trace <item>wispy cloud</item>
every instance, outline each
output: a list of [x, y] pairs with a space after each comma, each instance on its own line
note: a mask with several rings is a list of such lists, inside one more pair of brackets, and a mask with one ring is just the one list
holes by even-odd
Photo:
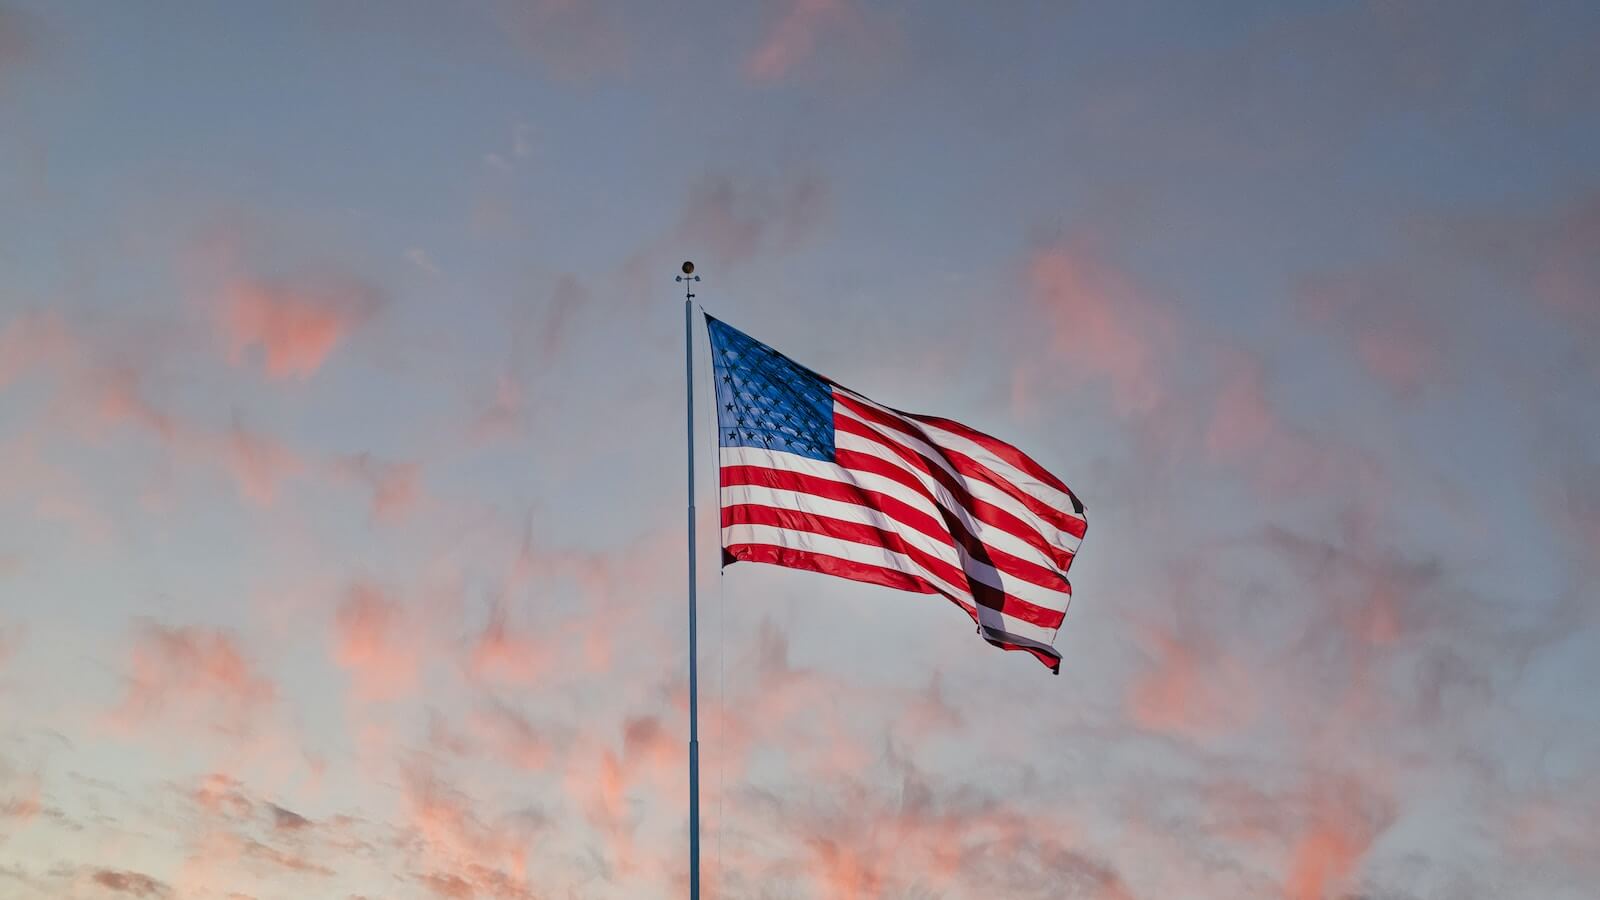
[[1149, 411], [1164, 399], [1166, 381], [1172, 376], [1161, 368], [1178, 348], [1178, 321], [1173, 314], [1134, 288], [1120, 273], [1096, 260], [1084, 247], [1063, 244], [1040, 250], [1029, 260], [1028, 275], [1034, 301], [1040, 314], [1051, 324], [1052, 349], [1060, 366], [1085, 378], [1106, 383], [1118, 407], [1129, 412]]
[[246, 365], [251, 349], [259, 349], [265, 374], [274, 379], [308, 379], [317, 372], [339, 344], [372, 318], [382, 303], [380, 294], [370, 286], [350, 279], [322, 277], [291, 280], [251, 278], [233, 281], [223, 291], [218, 321], [229, 359], [236, 365]]
[[493, 8], [496, 20], [515, 43], [541, 61], [553, 72], [566, 78], [587, 79], [627, 70], [631, 51], [631, 37], [625, 26], [629, 20], [624, 9], [608, 0], [497, 0]]
[[105, 869], [100, 869], [93, 872], [88, 878], [92, 883], [111, 892], [143, 898], [156, 898], [169, 896], [171, 892], [169, 886], [157, 879], [139, 872]]
[[[35, 52], [38, 27], [31, 15], [8, 6], [0, 6], [0, 79], [5, 79], [8, 69], [25, 61]], [[5, 87], [5, 81], [0, 81], [0, 88]]]
[[859, 14], [852, 8], [847, 0], [783, 0], [781, 11], [774, 18], [759, 43], [745, 59], [744, 70], [747, 77], [759, 81], [771, 81], [783, 78], [810, 60], [817, 50], [818, 44], [832, 31], [850, 26]]
[[147, 621], [136, 628], [128, 649], [128, 668], [125, 697], [112, 714], [112, 722], [129, 729], [146, 729], [169, 723], [240, 737], [251, 736], [261, 716], [277, 703], [279, 689], [271, 679], [260, 673], [237, 638], [228, 632], [193, 626], [170, 627]]

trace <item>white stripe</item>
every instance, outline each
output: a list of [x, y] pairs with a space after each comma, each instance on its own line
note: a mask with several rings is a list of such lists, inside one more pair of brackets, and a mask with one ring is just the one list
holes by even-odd
[[[981, 445], [964, 436], [932, 424], [911, 418], [847, 389], [836, 389], [836, 393], [845, 393], [853, 400], [904, 423], [932, 445], [956, 450], [980, 463], [1008, 482], [1024, 490], [1036, 499], [1075, 518], [1083, 518], [1076, 513], [1074, 499], [1051, 486], [1039, 481], [1032, 475], [1016, 468]], [[1036, 485], [1037, 490], [1028, 488]]]
[[751, 504], [820, 515], [852, 523], [869, 525], [900, 536], [906, 543], [959, 570], [963, 568], [954, 546], [940, 541], [908, 526], [881, 510], [863, 505], [828, 498], [804, 492], [753, 485], [732, 485], [721, 488], [721, 504], [723, 508], [744, 504]]
[[[844, 417], [872, 430], [876, 434], [915, 453], [933, 465], [937, 465], [963, 485], [974, 498], [983, 500], [1010, 513], [1037, 532], [1049, 544], [1075, 553], [1082, 539], [1060, 529], [1028, 508], [1014, 497], [997, 487], [979, 479], [965, 477], [959, 473], [943, 458], [935, 447], [926, 441], [864, 419], [836, 403], [834, 415]], [[836, 444], [858, 450], [863, 449], [850, 441], [858, 442], [866, 439], [844, 432], [836, 432]], [[882, 449], [874, 453], [905, 468], [905, 463], [896, 457], [886, 455]]]
[[958, 598], [962, 605], [970, 609], [976, 605], [969, 591], [941, 579], [908, 557], [880, 544], [865, 544], [843, 540], [820, 534], [761, 524], [738, 524], [722, 527], [723, 546], [741, 543], [761, 543], [828, 555], [856, 562], [894, 570], [925, 580]]
[[788, 452], [752, 447], [720, 447], [720, 463], [722, 467], [737, 466], [752, 466], [773, 468], [802, 473], [840, 482], [849, 482], [853, 473], [838, 464]]
[[[893, 497], [926, 514], [943, 527], [943, 520], [938, 508], [923, 494], [893, 479], [867, 471], [848, 468], [795, 454], [748, 447], [721, 448], [721, 465], [753, 466], [797, 472], [857, 486]], [[842, 446], [875, 456], [910, 474], [926, 487], [952, 515], [962, 522], [973, 536], [985, 545], [1040, 566], [1065, 577], [1054, 560], [1026, 541], [1004, 530], [978, 521], [936, 481], [909, 467], [890, 451], [874, 441], [845, 433], [836, 435]], [[1057, 595], [1047, 600], [1029, 600], [1052, 609], [1065, 609], [1069, 594], [1024, 582], [1034, 589]], [[995, 571], [986, 564], [971, 561], [982, 570]], [[996, 572], [996, 579], [982, 578], [985, 583], [992, 583], [1001, 576]], [[961, 556], [970, 560], [963, 547]], [[1011, 591], [1015, 596], [1026, 597], [1021, 593]], [[1017, 576], [1005, 576], [1016, 582]]]
[[1076, 505], [1072, 497], [1041, 481], [1037, 477], [1018, 468], [971, 439], [933, 424], [915, 420], [908, 420], [936, 445], [960, 452], [987, 468], [998, 476], [1046, 505], [1080, 521], [1086, 521], [1085, 517], [1076, 512]]
[[[977, 540], [1066, 577], [1059, 565], [1041, 550], [1003, 528], [980, 521], [948, 491], [939, 480], [915, 467], [910, 466], [891, 449], [874, 440], [845, 432], [837, 432], [836, 440], [837, 447], [873, 456], [909, 473], [931, 493], [942, 507], [960, 519]], [[956, 477], [972, 495], [1016, 516], [1024, 527], [1030, 528], [1048, 545], [1074, 552], [1078, 540], [1041, 519], [1008, 496], [988, 485]]]
[[[941, 542], [907, 526], [883, 511], [863, 505], [830, 499], [808, 493], [749, 485], [735, 485], [722, 488], [721, 499], [723, 507], [747, 503], [826, 516], [848, 522], [873, 526], [896, 534], [909, 544], [963, 572], [966, 577], [989, 587], [1045, 609], [1064, 612], [1071, 600], [1070, 594], [1036, 585], [1000, 571], [987, 563], [972, 558], [966, 549]], [[929, 571], [930, 580], [936, 577]]]
[[[835, 539], [827, 536], [763, 525], [734, 525], [722, 528], [722, 542], [724, 547], [745, 543], [765, 544], [825, 555], [863, 564], [878, 566], [925, 579], [948, 589], [946, 585], [931, 577], [920, 567], [903, 555], [878, 545], [869, 545]], [[976, 609], [981, 622], [1011, 633], [1048, 643], [1053, 641], [1057, 629], [1044, 628], [988, 608], [976, 605], [964, 591], [952, 591], [960, 604], [970, 611]]]
[[[721, 466], [751, 466], [776, 469], [810, 475], [875, 491], [896, 499], [926, 514], [943, 528], [942, 517], [938, 507], [927, 496], [896, 480], [874, 473], [845, 467], [797, 455], [747, 447], [726, 447], [721, 449]], [[897, 468], [904, 468], [904, 463], [896, 460]]]
[[[935, 448], [947, 447], [973, 459], [1010, 484], [1050, 507], [1082, 522], [1087, 520], [1077, 513], [1073, 498], [1038, 480], [1034, 476], [1020, 470], [970, 439], [937, 426], [914, 420], [852, 392], [845, 390], [851, 399], [895, 419], [917, 436], [913, 437], [866, 420], [835, 402], [835, 413], [847, 415], [927, 457]], [[984, 481], [961, 475], [936, 452], [932, 452], [931, 459], [951, 474], [969, 485], [993, 492], [1014, 503], [1014, 498]], [[1066, 532], [1056, 532], [1064, 535], [1071, 543], [1064, 546], [1074, 551], [1081, 540]], [[1026, 518], [1038, 518], [1036, 514], [1021, 506]], [[986, 495], [983, 499], [1000, 504]], [[1055, 530], [1054, 526], [1046, 523], [1045, 527]]]

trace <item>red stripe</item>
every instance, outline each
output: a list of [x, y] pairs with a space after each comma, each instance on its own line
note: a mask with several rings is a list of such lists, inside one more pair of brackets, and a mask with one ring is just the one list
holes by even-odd
[[805, 570], [916, 593], [944, 594], [926, 580], [901, 571], [807, 551], [767, 544], [742, 543], [725, 547], [725, 553], [736, 560], [764, 563]]
[[[1057, 572], [1037, 563], [994, 548], [980, 541], [961, 520], [944, 509], [918, 481], [912, 486], [940, 512], [942, 518], [937, 519], [895, 497], [857, 485], [790, 470], [758, 466], [726, 466], [721, 469], [721, 486], [756, 485], [811, 494], [880, 511], [892, 519], [942, 543], [963, 547], [971, 558], [988, 563], [1002, 573], [1047, 589], [1071, 593], [1070, 583]], [[862, 455], [874, 466], [896, 470], [898, 482], [904, 484], [904, 478], [915, 479], [891, 464], [870, 455]], [[863, 466], [841, 466], [847, 469], [870, 470]]]
[[[744, 543], [726, 547], [724, 551], [732, 560], [765, 563], [831, 575], [857, 581], [914, 592], [948, 596], [924, 580], [900, 571], [806, 551], [766, 544]], [[1021, 650], [1032, 654], [1053, 671], [1058, 671], [1060, 656], [1034, 648], [985, 638], [990, 644], [1006, 650]], [[976, 622], [976, 613], [954, 598], [950, 598]]]
[[[961, 569], [953, 564], [906, 543], [898, 533], [867, 524], [799, 511], [754, 504], [739, 504], [721, 508], [721, 523], [724, 528], [733, 525], [766, 525], [793, 531], [811, 533], [869, 546], [879, 546], [904, 555], [916, 566], [949, 584], [966, 589], [971, 599], [985, 607], [1044, 628], [1058, 629], [1064, 618], [1064, 612], [1043, 607], [971, 578]], [[949, 591], [938, 590], [950, 597]]]
[[757, 466], [724, 466], [721, 470], [721, 486], [753, 485], [805, 493], [881, 511], [893, 519], [933, 539], [955, 547], [953, 535], [943, 522], [897, 498], [853, 484], [828, 479], [796, 471]]
[[1081, 514], [1082, 503], [1070, 489], [1058, 478], [1017, 448], [1005, 442], [958, 422], [940, 417], [916, 414], [904, 414], [907, 418], [926, 423], [961, 436], [983, 447], [991, 453], [1021, 471], [1033, 476], [1041, 482], [1069, 496], [1077, 505]]
[[[865, 404], [854, 398], [835, 392], [834, 399], [862, 419], [878, 424], [929, 445], [959, 474], [983, 481], [1003, 491], [1033, 513], [1061, 530], [1081, 539], [1086, 531], [1084, 520], [1046, 503], [1027, 493], [961, 452], [942, 446], [906, 419]], [[837, 429], [840, 420], [836, 415], [835, 424]]]
[[1086, 520], [1055, 507], [1027, 492], [974, 459], [955, 449], [934, 444], [941, 454], [962, 475], [983, 481], [1012, 497], [1036, 515], [1075, 537], [1081, 540], [1086, 532]]
[[[877, 432], [867, 425], [835, 415], [835, 429], [875, 442], [888, 449], [912, 468], [925, 474], [940, 484], [964, 510], [982, 522], [1011, 534], [1043, 553], [1058, 566], [1063, 573], [1069, 569], [1074, 557], [1073, 552], [1052, 543], [1034, 528], [1013, 513], [989, 502], [973, 497], [964, 485], [942, 468], [931, 463], [916, 451]], [[902, 468], [870, 454], [847, 450], [835, 450], [836, 463], [846, 468], [857, 468], [892, 478], [922, 493], [937, 505], [942, 506], [927, 487], [913, 475]]]

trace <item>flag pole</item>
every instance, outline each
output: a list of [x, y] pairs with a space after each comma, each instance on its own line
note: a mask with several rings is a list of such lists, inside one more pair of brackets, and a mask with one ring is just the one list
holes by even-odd
[[695, 505], [694, 421], [693, 332], [693, 284], [700, 281], [692, 261], [684, 261], [681, 267], [681, 273], [675, 280], [684, 283], [686, 402], [687, 480], [688, 497], [687, 516], [689, 647], [689, 712], [690, 734], [689, 740], [690, 840], [690, 900], [700, 900], [699, 787], [697, 704], [696, 516]]

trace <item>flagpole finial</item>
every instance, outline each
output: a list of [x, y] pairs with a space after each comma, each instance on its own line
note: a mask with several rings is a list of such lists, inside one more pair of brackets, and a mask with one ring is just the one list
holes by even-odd
[[700, 276], [695, 273], [695, 264], [691, 261], [686, 260], [681, 265], [681, 275], [675, 276], [675, 281], [685, 283], [685, 300], [693, 300], [695, 296], [690, 285], [701, 280]]

